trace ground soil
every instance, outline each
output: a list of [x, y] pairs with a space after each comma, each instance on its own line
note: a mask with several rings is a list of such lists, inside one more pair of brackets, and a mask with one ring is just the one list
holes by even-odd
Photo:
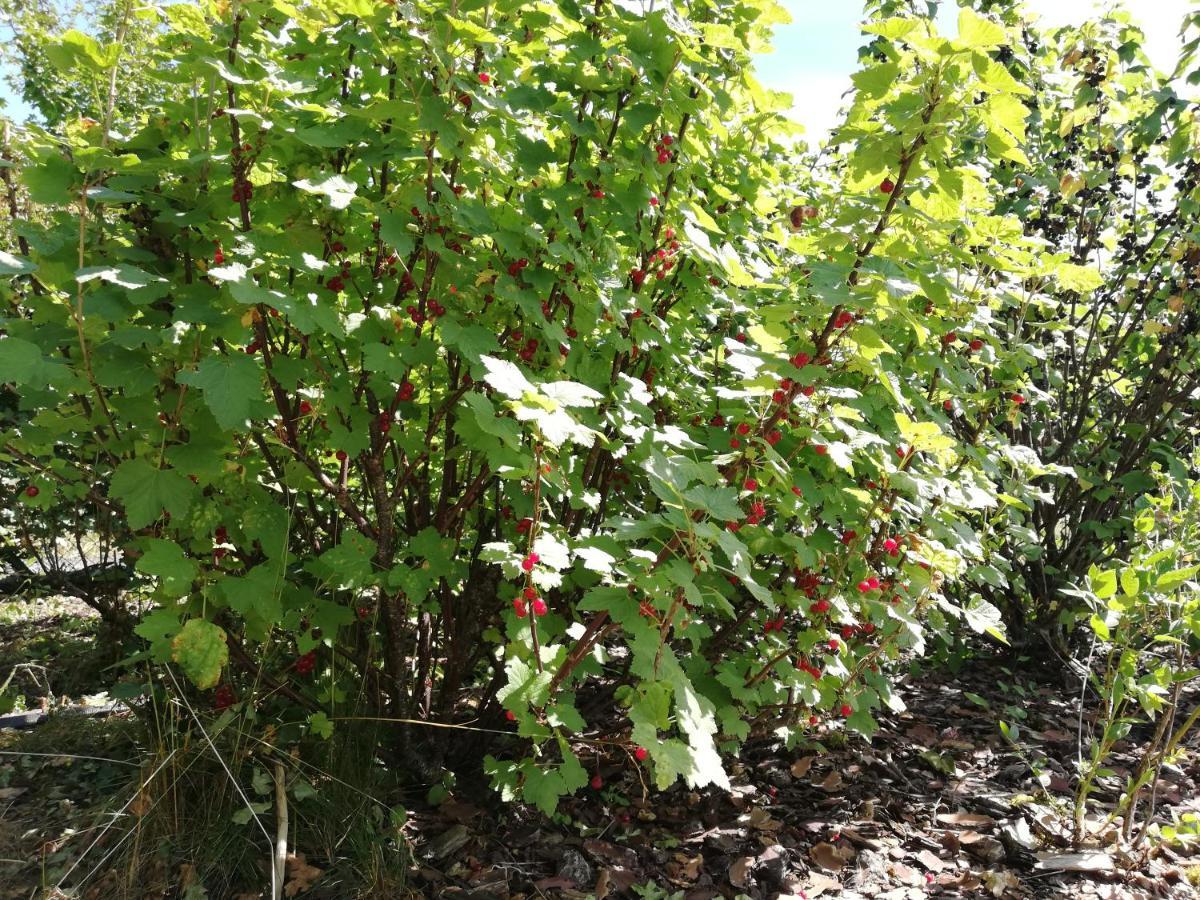
[[[292, 862], [288, 882], [294, 896], [328, 898], [419, 896], [484, 900], [524, 897], [641, 897], [647, 900], [804, 897], [859, 898], [992, 897], [1179, 898], [1200, 896], [1200, 850], [1149, 839], [1136, 853], [1116, 845], [1117, 824], [1105, 823], [1146, 734], [1136, 730], [1118, 750], [1108, 776], [1099, 781], [1089, 821], [1096, 834], [1083, 848], [1071, 848], [1067, 828], [1080, 730], [1079, 696], [1023, 660], [1013, 663], [982, 656], [958, 668], [909, 674], [899, 688], [908, 710], [883, 716], [879, 734], [869, 743], [823, 727], [793, 750], [767, 739], [749, 745], [731, 771], [733, 790], [646, 792], [639, 766], [631, 759], [582, 759], [604, 782], [564, 801], [553, 820], [466, 787], [435, 807], [414, 791], [406, 796], [411, 861], [404, 884], [366, 894], [339, 876], [338, 861], [312, 855]], [[136, 783], [141, 748], [137, 722], [119, 716], [90, 721], [58, 714], [34, 730], [0, 732], [0, 898], [61, 897], [53, 889], [60, 882], [82, 888], [73, 897], [120, 897], [121, 872], [104, 856], [115, 843], [101, 832], [137, 814]], [[76, 610], [45, 607], [40, 613], [0, 622], [0, 666], [37, 649], [41, 680], [55, 687], [54, 705], [79, 701], [64, 688], [77, 684], [78, 658], [66, 652], [94, 626]], [[1154, 820], [1160, 825], [1199, 811], [1200, 757], [1194, 742], [1156, 783]], [[260, 897], [253, 885], [240, 893], [206, 893], [187, 862], [162, 860], [160, 888], [137, 897]], [[24, 706], [51, 705], [32, 679], [20, 693]], [[1019, 747], [1006, 740], [997, 722], [1019, 726]]]

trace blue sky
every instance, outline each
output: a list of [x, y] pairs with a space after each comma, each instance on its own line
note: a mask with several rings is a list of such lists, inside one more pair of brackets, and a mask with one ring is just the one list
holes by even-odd
[[[835, 124], [842, 94], [850, 87], [850, 76], [857, 63], [857, 49], [863, 41], [858, 29], [863, 9], [862, 0], [780, 0], [792, 16], [791, 24], [776, 29], [775, 52], [761, 56], [754, 67], [759, 78], [768, 87], [794, 94], [793, 118], [804, 125], [809, 142], [819, 142]], [[1148, 56], [1159, 69], [1172, 71], [1179, 48], [1178, 28], [1189, 5], [1188, 0], [1132, 0], [1130, 6], [1146, 32]], [[1113, 3], [1084, 0], [1026, 0], [1026, 7], [1048, 27], [1081, 22]], [[937, 18], [940, 32], [955, 34], [958, 6], [953, 0], [944, 0]]]
[[[794, 21], [776, 30], [775, 52], [760, 57], [755, 66], [759, 78], [770, 88], [791, 92], [796, 100], [791, 115], [805, 126], [808, 139], [815, 142], [824, 137], [835, 122], [842, 95], [850, 84], [849, 77], [856, 65], [861, 38], [859, 28], [863, 7], [861, 0], [781, 0]], [[1178, 29], [1189, 0], [1134, 0], [1133, 7], [1146, 32], [1149, 56], [1160, 69], [1172, 69], [1179, 44]], [[1094, 0], [1027, 0], [1027, 8], [1043, 17], [1044, 25], [1055, 26], [1084, 20], [1098, 8]], [[31, 111], [4, 85], [0, 85], [0, 96], [6, 105], [5, 114], [21, 122]], [[952, 35], [958, 9], [953, 0], [944, 0], [938, 19], [939, 28]]]

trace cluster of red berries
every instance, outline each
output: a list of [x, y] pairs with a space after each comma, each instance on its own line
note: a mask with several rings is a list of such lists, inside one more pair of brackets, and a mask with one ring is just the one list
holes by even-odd
[[524, 362], [532, 362], [539, 347], [539, 341], [535, 338], [530, 337], [525, 343], [521, 350], [518, 351], [518, 355]]
[[409, 402], [413, 397], [415, 388], [412, 383], [408, 381], [403, 381], [397, 392], [397, 399], [401, 402]]
[[655, 145], [655, 150], [657, 154], [657, 160], [661, 165], [670, 162], [672, 158], [671, 152], [668, 148], [673, 145], [673, 137], [669, 134], [663, 134]]
[[893, 538], [888, 538], [883, 543], [883, 548], [890, 556], [895, 557], [899, 554], [899, 542]]
[[516, 531], [520, 534], [527, 534], [530, 530], [532, 526], [532, 519], [528, 517], [525, 517], [518, 522], [516, 526]]
[[521, 567], [524, 572], [532, 572], [535, 565], [539, 562], [540, 558], [538, 554], [531, 551], [521, 562]]
[[548, 610], [547, 604], [537, 593], [536, 589], [528, 585], [524, 590], [521, 597], [514, 598], [513, 607], [515, 615], [521, 619], [525, 618], [531, 609], [535, 617], [541, 617], [547, 614]]
[[[389, 276], [393, 277], [397, 274], [398, 270], [396, 265], [399, 259], [397, 254], [393, 252], [389, 254], [386, 258], [382, 260], [382, 265], [387, 267], [386, 271]], [[406, 274], [411, 282], [411, 277]]]
[[316, 651], [309, 651], [298, 658], [293, 666], [298, 675], [309, 675], [314, 671], [316, 664]]
[[379, 430], [382, 434], [387, 434], [392, 426], [393, 422], [393, 418], [391, 413], [385, 410], [385, 411], [380, 412], [377, 418], [377, 423]]
[[799, 230], [806, 220], [815, 219], [819, 214], [817, 208], [811, 205], [799, 205], [792, 208], [789, 214], [789, 219], [793, 230]]
[[225, 258], [221, 245], [218, 243], [215, 249], [213, 259], [213, 264], [219, 266], [224, 264]]
[[213, 698], [213, 707], [215, 711], [223, 711], [233, 705], [236, 699], [232, 688], [229, 684], [222, 684], [215, 690]]
[[796, 668], [801, 671], [806, 673], [816, 680], [820, 680], [822, 673], [821, 668], [811, 663], [804, 657], [799, 657], [796, 662]]
[[[795, 569], [793, 574], [795, 586], [811, 599], [815, 596], [819, 589], [821, 584], [821, 578], [815, 573], [810, 570]], [[826, 602], [826, 609], [828, 605]]]
[[838, 313], [834, 320], [834, 327], [838, 329], [844, 328], [851, 324], [855, 319], [854, 313], [844, 310]]
[[525, 258], [521, 258], [509, 264], [508, 269], [508, 273], [510, 276], [515, 278], [519, 276], [520, 272], [529, 265], [529, 260]]
[[349, 260], [343, 260], [339, 274], [332, 277], [326, 282], [326, 288], [332, 292], [337, 293], [345, 289], [345, 279], [349, 277], [351, 270], [351, 264]]
[[235, 177], [231, 196], [233, 201], [237, 202], [252, 200], [253, 193], [252, 184], [243, 176], [239, 175]]
[[857, 635], [870, 635], [874, 633], [875, 629], [875, 624], [867, 622], [861, 625], [848, 624], [843, 626], [840, 631], [842, 639], [848, 641]]
[[760, 501], [756, 501], [751, 504], [750, 511], [746, 519], [746, 523], [750, 525], [757, 525], [766, 515], [766, 506]]
[[785, 619], [784, 615], [781, 615], [764, 623], [763, 628], [763, 634], [769, 634], [772, 632], [782, 632]]
[[[680, 247], [679, 241], [674, 239], [674, 230], [667, 227], [665, 234], [666, 242], [649, 256], [648, 263], [651, 268], [657, 266], [655, 273], [656, 279], [661, 281], [665, 279], [676, 262], [675, 255]], [[646, 273], [642, 272], [643, 281]]]

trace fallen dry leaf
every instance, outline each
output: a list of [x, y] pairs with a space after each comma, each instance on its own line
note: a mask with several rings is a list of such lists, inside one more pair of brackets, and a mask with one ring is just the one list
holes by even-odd
[[984, 884], [994, 897], [1000, 897], [1007, 891], [1019, 892], [1020, 883], [1015, 874], [1006, 870], [1001, 871], [989, 871], [983, 874]]
[[838, 880], [825, 875], [819, 872], [814, 872], [810, 874], [809, 881], [805, 892], [809, 898], [815, 897], [827, 891], [841, 891], [841, 884]]
[[827, 871], [836, 872], [841, 870], [849, 859], [853, 857], [854, 851], [850, 848], [839, 848], [828, 842], [819, 842], [810, 848], [809, 853], [810, 858], [819, 866]]
[[734, 861], [729, 870], [729, 880], [736, 887], [744, 888], [748, 885], [749, 870], [754, 861], [753, 857], [741, 857]]
[[692, 883], [698, 878], [703, 867], [703, 855], [690, 857], [685, 854], [679, 853], [674, 856], [673, 863], [668, 865], [674, 881]]
[[924, 877], [914, 869], [902, 863], [894, 862], [888, 868], [889, 874], [901, 883], [911, 887], [922, 886], [925, 882]]
[[987, 828], [996, 824], [996, 820], [986, 815], [963, 812], [955, 812], [953, 813], [942, 813], [937, 816], [937, 821], [943, 824], [976, 828]]
[[145, 790], [140, 790], [136, 796], [130, 803], [128, 807], [129, 811], [135, 816], [140, 818], [146, 814], [153, 806], [153, 802]]
[[797, 778], [802, 778], [806, 776], [816, 758], [815, 756], [805, 756], [793, 762], [790, 770], [792, 775]]
[[750, 826], [758, 830], [772, 831], [780, 828], [782, 823], [778, 820], [771, 817], [769, 813], [763, 808], [757, 807], [751, 810], [748, 819]]
[[1115, 868], [1113, 861], [1106, 853], [1098, 851], [1087, 852], [1040, 855], [1033, 867], [1039, 870], [1093, 872], [1110, 871]]
[[947, 866], [946, 862], [942, 860], [930, 850], [922, 850], [917, 856], [917, 860], [929, 870], [933, 872], [940, 872]]
[[285, 896], [294, 897], [310, 889], [315, 881], [323, 874], [321, 869], [307, 864], [305, 854], [294, 853], [288, 855], [286, 863], [289, 879], [284, 888]]
[[832, 793], [840, 789], [844, 786], [844, 782], [839, 772], [834, 770], [821, 782], [817, 786], [824, 791]]
[[544, 878], [534, 883], [534, 887], [540, 891], [552, 889], [569, 889], [575, 887], [575, 882], [571, 879], [556, 875]]
[[594, 897], [598, 900], [605, 900], [610, 891], [611, 875], [609, 869], [602, 869], [598, 877], [593, 892]]
[[197, 880], [197, 873], [195, 865], [188, 863], [182, 863], [179, 868], [178, 877], [178, 883], [181, 891], [186, 892]]
[[938, 734], [932, 727], [927, 724], [922, 723], [913, 726], [906, 730], [905, 735], [915, 743], [928, 747], [934, 746], [938, 739]]

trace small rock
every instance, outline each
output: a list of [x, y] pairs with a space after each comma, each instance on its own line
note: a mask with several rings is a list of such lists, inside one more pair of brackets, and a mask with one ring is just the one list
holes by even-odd
[[780, 889], [786, 874], [787, 864], [787, 851], [780, 845], [776, 844], [768, 847], [757, 859], [759, 879], [767, 886], [774, 889]]
[[464, 825], [459, 824], [451, 828], [430, 842], [427, 848], [430, 856], [435, 859], [439, 859], [453, 853], [465, 845], [470, 839], [471, 835], [469, 829]]
[[592, 872], [591, 867], [582, 854], [573, 849], [566, 849], [563, 853], [556, 873], [558, 877], [572, 882], [578, 886], [592, 886]]
[[985, 862], [996, 863], [1004, 859], [1006, 855], [1006, 851], [1002, 842], [996, 838], [989, 836], [981, 836], [976, 840], [969, 843], [964, 843], [964, 847], [967, 853]]

